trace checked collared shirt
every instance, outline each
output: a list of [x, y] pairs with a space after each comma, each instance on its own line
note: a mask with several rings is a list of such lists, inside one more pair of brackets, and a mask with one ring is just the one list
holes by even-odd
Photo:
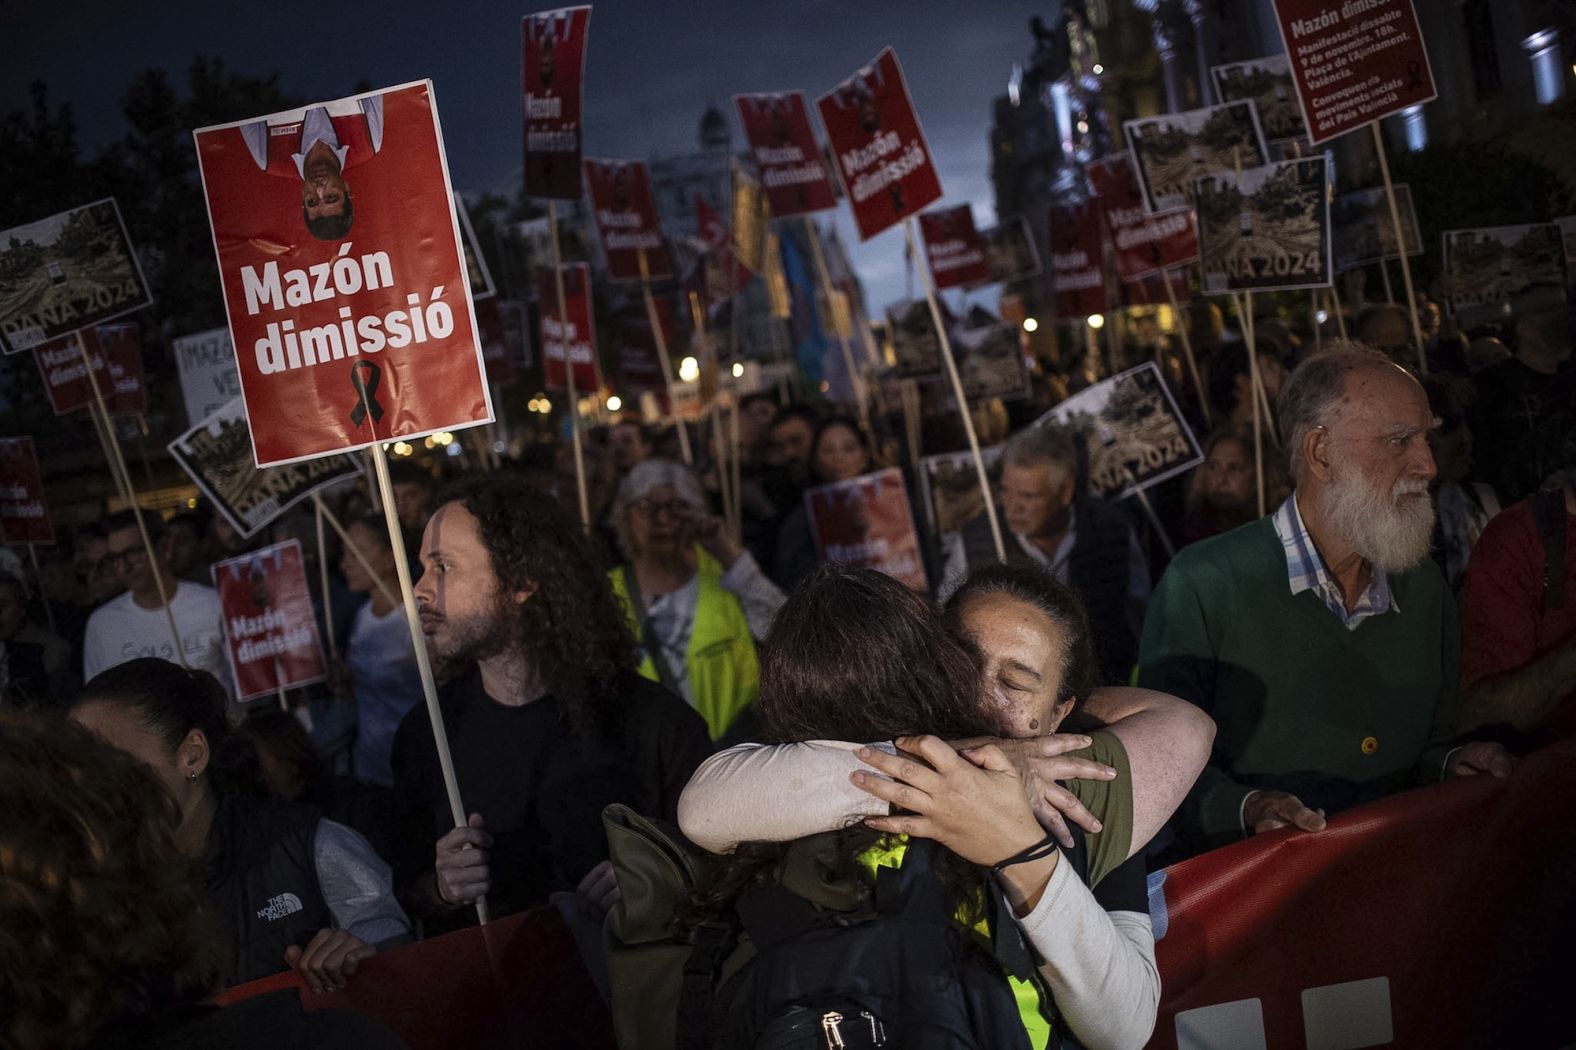
[[1327, 569], [1303, 523], [1293, 492], [1273, 514], [1273, 526], [1282, 544], [1287, 563], [1290, 590], [1293, 595], [1311, 589], [1348, 630], [1352, 630], [1369, 617], [1393, 611], [1400, 612], [1391, 590], [1387, 573], [1377, 566], [1373, 567], [1371, 580], [1354, 608], [1348, 613], [1340, 588]]

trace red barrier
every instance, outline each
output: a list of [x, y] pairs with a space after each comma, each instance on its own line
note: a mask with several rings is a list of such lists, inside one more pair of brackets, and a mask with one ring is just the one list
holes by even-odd
[[1163, 992], [1152, 1048], [1284, 1048], [1559, 1046], [1571, 1039], [1572, 1019], [1567, 1003], [1569, 935], [1576, 931], [1576, 822], [1569, 807], [1576, 796], [1576, 744], [1568, 743], [1529, 756], [1506, 781], [1478, 778], [1411, 792], [1341, 815], [1318, 835], [1280, 830], [1172, 866], [1163, 873], [1163, 908], [1151, 892]]
[[[1163, 1050], [1397, 1047], [1525, 1047], [1563, 1045], [1572, 1040], [1568, 992], [1568, 946], [1576, 930], [1572, 891], [1576, 884], [1576, 742], [1526, 758], [1509, 780], [1474, 779], [1411, 792], [1341, 815], [1319, 835], [1276, 831], [1170, 867], [1161, 877], [1163, 905], [1151, 894], [1164, 996], [1151, 1047]], [[378, 955], [364, 963], [343, 993], [318, 996], [301, 989], [306, 1008], [345, 1007], [374, 1015], [417, 1050], [435, 1048], [613, 1047], [609, 1017], [580, 961], [572, 936], [555, 909], [543, 908]], [[223, 1003], [302, 984], [293, 974], [282, 974], [230, 990], [219, 999]]]

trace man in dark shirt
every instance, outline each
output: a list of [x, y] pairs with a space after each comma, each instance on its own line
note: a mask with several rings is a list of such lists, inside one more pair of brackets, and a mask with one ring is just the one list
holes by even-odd
[[604, 863], [608, 852], [599, 817], [604, 806], [621, 801], [648, 815], [673, 820], [680, 791], [711, 747], [703, 721], [681, 700], [633, 673], [633, 638], [581, 532], [552, 499], [515, 476], [498, 473], [466, 479], [450, 492], [428, 523], [422, 545], [423, 575], [416, 588], [422, 626], [441, 681], [440, 703], [462, 798], [469, 812], [468, 827], [453, 828], [426, 709], [412, 710], [398, 728], [392, 754], [394, 786], [405, 812], [394, 876], [403, 901], [432, 931], [450, 929], [469, 921], [468, 906], [485, 894], [495, 917], [544, 902], [552, 891], [572, 890]]

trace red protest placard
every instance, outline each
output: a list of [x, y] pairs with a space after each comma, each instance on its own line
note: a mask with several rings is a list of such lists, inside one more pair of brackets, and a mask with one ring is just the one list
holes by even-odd
[[287, 463], [386, 441], [490, 422], [492, 417], [432, 85], [424, 81], [194, 132], [257, 465]]
[[600, 380], [595, 355], [595, 341], [590, 294], [590, 269], [586, 263], [572, 263], [563, 266], [564, 312], [567, 317], [567, 326], [559, 310], [557, 284], [551, 269], [537, 268], [535, 281], [538, 300], [539, 322], [539, 340], [542, 350], [546, 385], [552, 389], [567, 389], [564, 365], [566, 343], [575, 369], [575, 387], [582, 395], [600, 389]]
[[221, 600], [228, 657], [239, 700], [244, 701], [321, 681], [326, 677], [326, 665], [303, 563], [300, 541], [294, 539], [213, 564], [212, 575]]
[[922, 594], [928, 593], [928, 584], [902, 472], [894, 467], [844, 481], [813, 487], [803, 495], [818, 550], [824, 560], [853, 566], [875, 568]]
[[1098, 201], [1090, 200], [1075, 205], [1051, 207], [1047, 218], [1056, 312], [1061, 317], [1083, 317], [1104, 312], [1108, 309]]
[[524, 177], [525, 194], [532, 197], [577, 200], [582, 196], [580, 176], [583, 141], [582, 117], [584, 60], [591, 6], [582, 6], [535, 13], [522, 18], [522, 102], [525, 158]]
[[0, 438], [0, 539], [11, 544], [54, 544], [54, 536], [32, 437]]
[[924, 213], [918, 218], [935, 287], [939, 289], [971, 286], [987, 282], [991, 277], [985, 245], [975, 226], [971, 206], [965, 204]]
[[642, 249], [645, 253], [647, 277], [654, 279], [673, 276], [673, 268], [650, 187], [649, 173], [644, 163], [618, 160], [587, 159], [583, 163], [592, 205], [610, 276], [614, 280], [642, 280], [639, 258]]
[[843, 187], [850, 201], [862, 241], [867, 239], [941, 198], [940, 180], [921, 129], [894, 50], [887, 48], [873, 61], [819, 99], [817, 103]]
[[836, 194], [823, 161], [809, 117], [807, 98], [802, 92], [736, 94], [734, 101], [773, 216], [778, 218], [833, 208], [836, 204]]
[[1187, 207], [1156, 213], [1148, 212], [1128, 153], [1122, 152], [1089, 164], [1086, 169], [1093, 189], [1099, 200], [1106, 235], [1114, 250], [1119, 275], [1123, 282], [1135, 282], [1155, 273], [1197, 262], [1199, 254], [1196, 220], [1192, 209]]
[[142, 414], [146, 409], [146, 396], [142, 362], [140, 328], [134, 323], [116, 323], [82, 330], [75, 335], [52, 341], [34, 349], [35, 360], [56, 415], [63, 415], [89, 405], [94, 399], [93, 388], [87, 377], [77, 339], [81, 339], [93, 368], [100, 393], [110, 414], [118, 416]]
[[1289, 57], [1310, 142], [1316, 145], [1381, 118], [1437, 97], [1427, 52], [1412, 0], [1351, 0], [1338, 6], [1328, 0], [1273, 0], [1285, 50]]
[[[614, 322], [618, 348], [618, 376], [626, 394], [646, 391], [666, 391], [665, 383], [660, 364], [660, 356], [647, 311], [640, 305], [630, 305], [615, 313]], [[667, 345], [672, 345], [674, 340], [673, 320], [666, 300], [660, 297], [652, 299]]]

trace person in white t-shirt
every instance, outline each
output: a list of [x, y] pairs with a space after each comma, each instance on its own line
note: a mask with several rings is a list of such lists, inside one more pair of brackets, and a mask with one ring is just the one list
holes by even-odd
[[[152, 561], [143, 543], [133, 510], [113, 514], [106, 523], [109, 562], [127, 590], [94, 610], [87, 623], [83, 647], [83, 678], [89, 681], [103, 670], [140, 657], [158, 657], [212, 673], [233, 696], [233, 685], [224, 650], [223, 615], [219, 595], [214, 587], [177, 579], [158, 550], [163, 524], [155, 515], [142, 515], [155, 551]], [[170, 609], [161, 601], [160, 582]]]

